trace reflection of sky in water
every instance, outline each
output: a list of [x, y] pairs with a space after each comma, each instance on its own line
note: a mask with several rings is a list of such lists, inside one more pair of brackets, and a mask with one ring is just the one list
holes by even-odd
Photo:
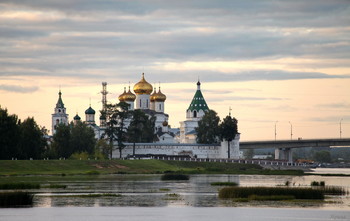
[[[336, 197], [331, 199], [334, 203], [307, 204], [303, 205], [283, 203], [270, 202], [234, 203], [229, 200], [219, 200], [217, 196], [218, 190], [223, 187], [217, 186], [211, 186], [211, 182], [235, 182], [242, 186], [272, 186], [283, 185], [288, 181], [293, 186], [309, 186], [312, 181], [325, 181], [327, 185], [343, 186], [350, 190], [350, 177], [299, 176], [275, 176], [253, 175], [191, 175], [189, 181], [160, 181], [160, 175], [102, 175], [97, 179], [93, 178], [80, 180], [69, 181], [55, 181], [58, 183], [67, 185], [67, 189], [58, 189], [42, 190], [34, 198], [36, 207], [63, 207], [68, 206], [91, 207], [111, 207], [120, 206], [124, 207], [128, 206], [147, 207], [185, 207], [189, 206], [198, 207], [246, 206], [292, 207], [302, 207], [300, 206], [326, 208], [349, 209], [350, 203], [349, 196]], [[120, 197], [112, 196], [87, 197], [88, 194], [105, 193], [120, 194]]]

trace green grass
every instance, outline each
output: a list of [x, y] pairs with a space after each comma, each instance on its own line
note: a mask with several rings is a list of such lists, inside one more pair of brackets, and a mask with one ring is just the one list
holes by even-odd
[[62, 176], [92, 174], [90, 175], [107, 174], [162, 174], [166, 171], [171, 171], [183, 174], [250, 174], [273, 175], [302, 175], [304, 171], [298, 170], [270, 170], [264, 169], [258, 165], [245, 164], [229, 163], [203, 162], [172, 161], [150, 160], [68, 160], [18, 160], [14, 161], [6, 160], [0, 160], [0, 176], [11, 176], [34, 175], [57, 175]]
[[238, 186], [238, 184], [234, 182], [214, 182], [210, 184], [213, 186]]
[[15, 207], [32, 206], [33, 202], [33, 195], [26, 192], [2, 192], [4, 193], [0, 193], [0, 207], [7, 207], [5, 208]]
[[254, 195], [259, 196], [292, 196], [296, 199], [324, 199], [324, 192], [322, 189], [306, 188], [302, 188], [280, 187], [227, 187], [219, 190], [219, 198], [225, 199], [232, 198], [248, 198]]

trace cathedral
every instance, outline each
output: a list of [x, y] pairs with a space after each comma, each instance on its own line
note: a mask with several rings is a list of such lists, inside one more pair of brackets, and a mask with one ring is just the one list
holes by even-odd
[[[140, 81], [134, 85], [132, 93], [129, 85], [128, 91], [124, 87], [124, 92], [118, 96], [119, 102], [126, 102], [129, 106], [129, 110], [139, 109], [149, 116], [153, 116], [156, 118], [155, 127], [155, 132], [157, 136], [157, 140], [156, 143], [196, 143], [196, 135], [195, 128], [198, 127], [198, 122], [209, 109], [203, 96], [200, 88], [201, 84], [198, 80], [197, 85], [197, 89], [191, 102], [186, 112], [186, 120], [181, 122], [180, 123], [180, 130], [172, 129], [169, 128], [168, 123], [169, 115], [165, 113], [165, 107], [166, 95], [161, 92], [160, 86], [157, 91], [151, 84], [146, 81], [144, 74], [143, 73]], [[62, 94], [60, 89], [58, 100], [52, 116], [52, 134], [56, 133], [56, 126], [61, 123], [68, 125], [68, 116], [62, 100]], [[85, 119], [84, 123], [93, 129], [95, 133], [95, 137], [99, 140], [104, 132], [106, 119], [101, 115], [99, 119], [101, 125], [97, 125], [95, 121], [95, 110], [90, 106], [85, 112]], [[104, 89], [102, 102], [104, 107], [107, 101], [105, 88], [107, 83], [103, 83]], [[76, 114], [73, 119], [74, 124], [81, 120], [81, 117]], [[127, 127], [131, 121], [131, 119], [129, 119], [125, 122]]]

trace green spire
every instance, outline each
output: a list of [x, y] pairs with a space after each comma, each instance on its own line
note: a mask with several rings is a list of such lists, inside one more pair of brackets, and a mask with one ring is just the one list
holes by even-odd
[[201, 92], [200, 87], [201, 84], [198, 80], [197, 85], [197, 90], [187, 111], [189, 110], [194, 111], [192, 110], [200, 111], [198, 110], [208, 111], [209, 109], [203, 96]]
[[60, 89], [59, 91], [58, 95], [59, 93], [59, 98], [56, 105], [56, 108], [64, 108], [64, 106], [61, 96], [62, 94]]

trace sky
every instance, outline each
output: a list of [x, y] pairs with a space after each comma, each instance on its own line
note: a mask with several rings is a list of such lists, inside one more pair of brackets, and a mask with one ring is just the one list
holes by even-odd
[[140, 80], [143, 72], [147, 81], [161, 90], [166, 95], [165, 112], [169, 114], [169, 124], [175, 129], [186, 117], [186, 111], [196, 90], [196, 82], [200, 79], [202, 92], [210, 109], [216, 110], [221, 119], [228, 115], [231, 107], [231, 115], [237, 118], [241, 140], [268, 140], [277, 139], [297, 139], [350, 137], [350, 0], [319, 0], [315, 1], [295, 0], [268, 0], [264, 1], [250, 0], [241, 1], [235, 0], [179, 0], [175, 1], [143, 0], [136, 1], [94, 0], [77, 1], [65, 0], [0, 0], [0, 106], [21, 118], [34, 117], [38, 124], [51, 130], [51, 117], [61, 88], [63, 100], [71, 121], [77, 112], [85, 120], [84, 111], [91, 105], [98, 112], [101, 108], [101, 82], [107, 82], [108, 101], [115, 104], [124, 87], [132, 86]]

